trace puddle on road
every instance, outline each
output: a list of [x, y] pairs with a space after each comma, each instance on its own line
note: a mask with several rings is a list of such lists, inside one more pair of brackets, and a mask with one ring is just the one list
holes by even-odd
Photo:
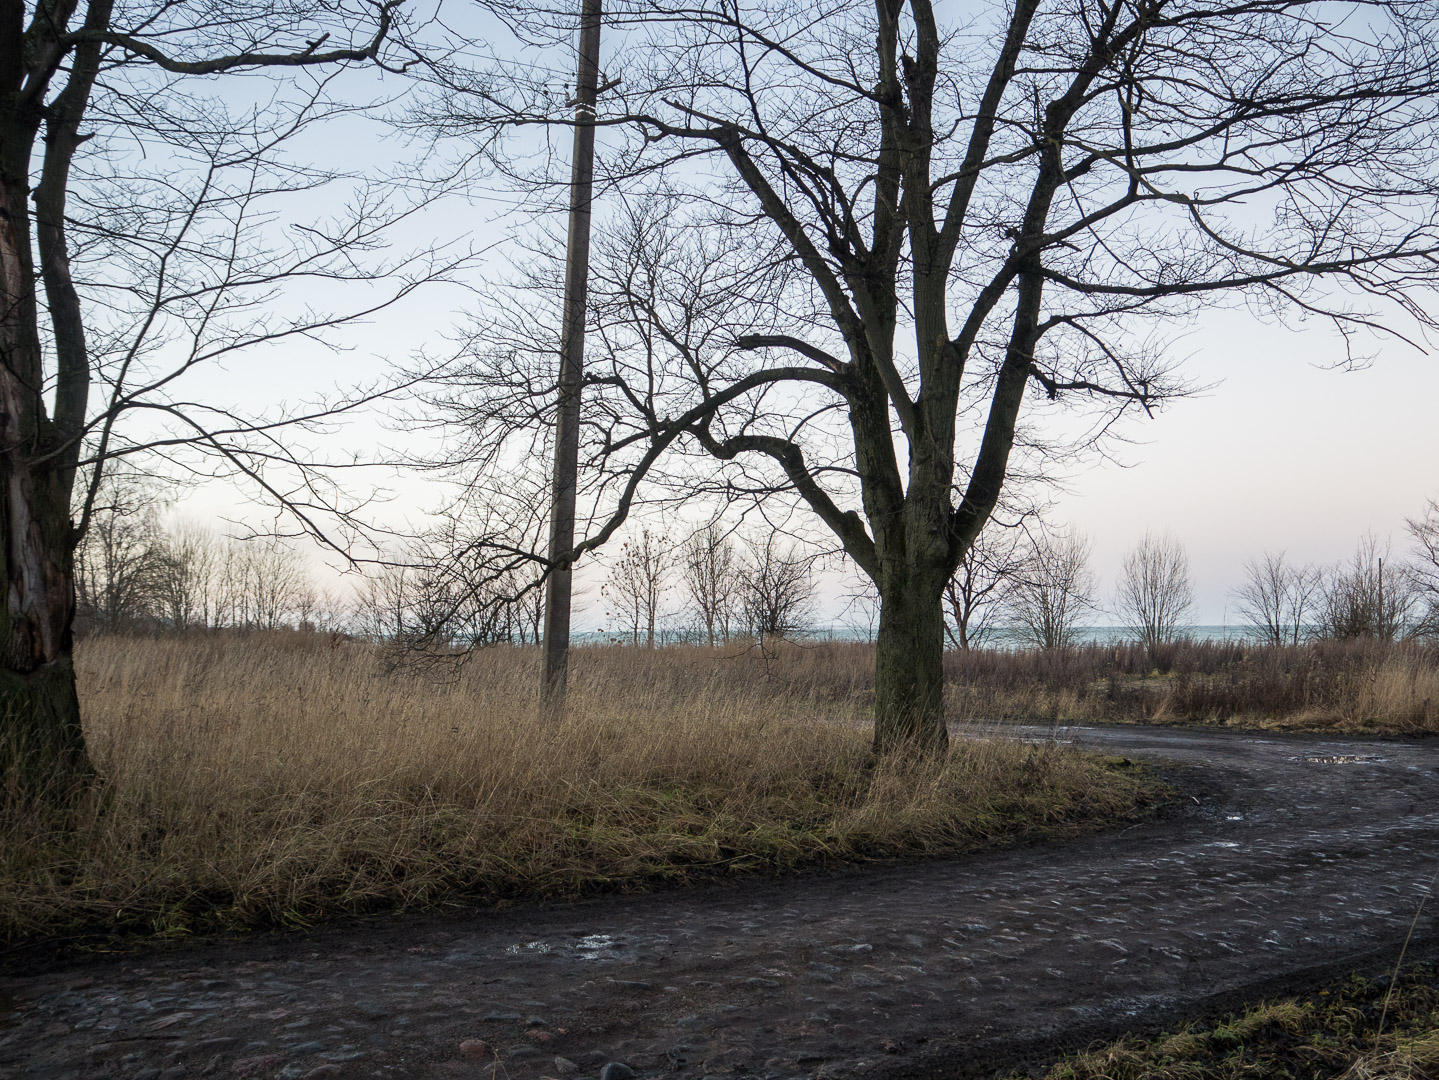
[[1324, 755], [1311, 755], [1307, 754], [1298, 760], [1312, 764], [1374, 764], [1386, 762], [1387, 758], [1371, 755], [1332, 754]]
[[511, 955], [518, 955], [529, 952], [541, 954], [546, 954], [552, 951], [552, 947], [549, 943], [542, 941], [532, 941], [530, 942], [513, 944], [507, 947], [505, 951]]
[[609, 934], [591, 934], [582, 937], [569, 946], [557, 946], [547, 941], [539, 940], [512, 944], [506, 947], [505, 952], [510, 955], [543, 955], [562, 950], [572, 950], [579, 960], [592, 960], [614, 958], [615, 950], [621, 945]]
[[605, 958], [612, 956], [617, 943], [609, 934], [591, 934], [580, 939], [575, 947], [581, 960], [593, 960]]

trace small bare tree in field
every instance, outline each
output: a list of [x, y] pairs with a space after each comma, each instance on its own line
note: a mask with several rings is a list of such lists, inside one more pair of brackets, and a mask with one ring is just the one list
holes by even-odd
[[181, 631], [195, 627], [215, 626], [215, 610], [217, 575], [221, 557], [220, 542], [210, 530], [190, 522], [181, 521], [167, 530], [163, 540], [157, 597], [162, 620], [172, 629]]
[[266, 630], [280, 629], [296, 617], [308, 591], [312, 586], [309, 570], [302, 556], [290, 546], [281, 542], [264, 543], [252, 541], [244, 544], [244, 590], [247, 628]]
[[1430, 499], [1422, 517], [1406, 520], [1417, 562], [1412, 567], [1413, 580], [1421, 609], [1414, 627], [1416, 635], [1433, 638], [1439, 635], [1439, 499]]
[[1322, 584], [1322, 575], [1311, 565], [1297, 566], [1287, 563], [1284, 551], [1276, 554], [1266, 552], [1260, 560], [1247, 560], [1244, 565], [1246, 581], [1234, 592], [1239, 614], [1264, 642], [1275, 645], [1298, 645], [1305, 633], [1306, 619], [1311, 615]]
[[782, 546], [773, 532], [762, 538], [747, 541], [746, 563], [741, 576], [741, 605], [746, 631], [762, 643], [769, 639], [789, 637], [805, 632], [812, 624], [814, 587], [812, 575], [812, 560], [797, 551], [793, 545]]
[[1333, 567], [1324, 583], [1317, 628], [1320, 636], [1343, 639], [1366, 638], [1392, 641], [1407, 631], [1413, 615], [1420, 603], [1420, 591], [1410, 567], [1389, 558], [1389, 547], [1371, 533], [1360, 539], [1350, 562]]
[[1187, 553], [1174, 537], [1146, 532], [1139, 544], [1127, 554], [1123, 562], [1117, 593], [1117, 604], [1120, 614], [1127, 619], [1131, 631], [1149, 650], [1173, 640], [1186, 624], [1193, 602], [1193, 588]]
[[387, 645], [392, 665], [401, 666], [461, 663], [477, 649], [513, 641], [519, 636], [521, 622], [526, 626], [525, 633], [533, 639], [533, 589], [527, 590], [518, 581], [496, 580], [486, 575], [478, 584], [460, 572], [436, 570], [433, 558], [426, 554], [412, 552], [409, 559], [398, 559], [370, 570], [358, 591], [355, 605], [357, 630], [370, 640]]
[[633, 644], [639, 645], [643, 632], [646, 647], [654, 648], [664, 596], [669, 589], [671, 548], [659, 537], [646, 528], [638, 538], [626, 541], [602, 588], [610, 617], [628, 632]]
[[992, 519], [964, 554], [945, 588], [944, 599], [947, 618], [946, 631], [953, 646], [963, 651], [984, 644], [998, 628], [1005, 606], [1014, 587], [1030, 567], [1034, 553], [1033, 546], [1025, 532], [1017, 527], [1003, 527]]
[[97, 634], [132, 629], [155, 616], [164, 567], [162, 533], [159, 519], [160, 493], [153, 482], [128, 470], [111, 472], [99, 486], [90, 526], [75, 556], [77, 616], [83, 629]]
[[1075, 630], [1083, 616], [1093, 609], [1096, 581], [1089, 564], [1092, 542], [1077, 530], [1062, 534], [1044, 533], [1036, 539], [1025, 560], [1023, 571], [1016, 577], [1006, 597], [1005, 618], [1006, 624], [1030, 643], [1042, 648], [1063, 648], [1074, 644]]
[[740, 563], [733, 543], [716, 522], [691, 536], [681, 549], [682, 586], [694, 613], [705, 630], [707, 644], [712, 647], [721, 641], [728, 641], [741, 579]]

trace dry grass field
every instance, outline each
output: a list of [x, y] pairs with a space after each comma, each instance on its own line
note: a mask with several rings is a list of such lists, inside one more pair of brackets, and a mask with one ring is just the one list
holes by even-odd
[[1231, 642], [1175, 642], [1150, 651], [1139, 645], [1091, 645], [1059, 650], [950, 652], [945, 656], [950, 715], [992, 719], [1220, 724], [1271, 729], [1414, 735], [1439, 733], [1439, 646], [1409, 641], [1323, 640], [1299, 646], [1278, 647]]
[[0, 817], [0, 942], [131, 934], [168, 935], [312, 921], [339, 914], [452, 902], [555, 896], [911, 852], [953, 852], [1112, 822], [1157, 799], [1160, 787], [1142, 773], [1053, 746], [966, 738], [942, 761], [872, 764], [863, 723], [873, 654], [860, 645], [789, 646], [770, 658], [697, 648], [577, 650], [571, 681], [572, 715], [563, 727], [542, 731], [535, 722], [536, 651], [496, 647], [458, 670], [390, 671], [374, 646], [297, 634], [86, 640], [77, 654], [87, 734], [102, 781], [65, 821], [9, 805]]

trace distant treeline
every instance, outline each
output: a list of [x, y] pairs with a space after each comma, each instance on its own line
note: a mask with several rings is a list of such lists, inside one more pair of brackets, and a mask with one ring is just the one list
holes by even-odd
[[[312, 562], [288, 542], [260, 537], [240, 541], [191, 523], [170, 521], [152, 480], [115, 473], [77, 555], [78, 633], [182, 632], [199, 629], [307, 629], [386, 642], [413, 651], [451, 653], [499, 643], [528, 644], [540, 640], [543, 583], [535, 564], [520, 557], [502, 571], [428, 554], [421, 543], [367, 570], [350, 591], [320, 586]], [[1191, 625], [1193, 588], [1186, 552], [1176, 539], [1148, 534], [1128, 553], [1111, 602], [1101, 603], [1086, 538], [1033, 523], [1019, 528], [988, 527], [966, 555], [943, 596], [949, 644], [956, 650], [1036, 647], [1051, 650], [1138, 640], [1157, 662], [1162, 646], [1202, 637], [1290, 646], [1318, 640], [1429, 640], [1439, 637], [1439, 505], [1431, 501], [1424, 516], [1408, 522], [1411, 558], [1397, 558], [1373, 535], [1362, 538], [1350, 560], [1329, 566], [1292, 563], [1282, 551], [1247, 561], [1244, 580], [1232, 594], [1237, 623], [1219, 635]], [[824, 630], [816, 618], [816, 561], [799, 545], [768, 532], [710, 527], [690, 530], [645, 528], [604, 557], [608, 570], [601, 592], [608, 627], [578, 640], [649, 646], [824, 638], [873, 640], [879, 613], [877, 595], [866, 585], [850, 593], [844, 623]], [[1118, 626], [1091, 626], [1095, 615], [1119, 618]]]

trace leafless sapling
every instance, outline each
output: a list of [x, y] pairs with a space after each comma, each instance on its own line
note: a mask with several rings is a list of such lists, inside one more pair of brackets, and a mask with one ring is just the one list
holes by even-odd
[[1284, 552], [1272, 553], [1266, 552], [1262, 558], [1247, 560], [1244, 565], [1245, 582], [1234, 592], [1238, 612], [1260, 641], [1275, 645], [1297, 645], [1303, 640], [1320, 590], [1322, 574], [1310, 565], [1295, 565], [1287, 561]]
[[704, 631], [706, 643], [711, 647], [729, 640], [741, 581], [742, 571], [734, 543], [726, 530], [717, 523], [712, 523], [693, 533], [679, 550], [683, 589], [693, 611]]
[[1007, 591], [1003, 618], [1010, 629], [1032, 645], [1042, 648], [1067, 648], [1075, 643], [1076, 631], [1081, 619], [1094, 610], [1096, 581], [1090, 565], [1091, 541], [1076, 529], [1060, 532], [1046, 529], [1033, 538], [1020, 571]]
[[1132, 634], [1150, 650], [1174, 640], [1185, 628], [1195, 598], [1187, 553], [1182, 544], [1173, 536], [1146, 531], [1140, 542], [1124, 556], [1116, 593], [1117, 608]]
[[666, 597], [671, 587], [672, 549], [662, 535], [645, 528], [638, 537], [625, 541], [607, 576], [602, 592], [613, 626], [628, 634], [633, 644], [654, 648]]

